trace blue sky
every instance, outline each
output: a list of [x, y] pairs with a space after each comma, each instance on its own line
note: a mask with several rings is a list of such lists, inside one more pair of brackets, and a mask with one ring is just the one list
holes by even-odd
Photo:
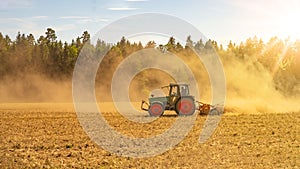
[[185, 20], [197, 27], [207, 38], [213, 39], [226, 45], [230, 39], [238, 43], [245, 40], [250, 37], [256, 36], [266, 41], [273, 36], [278, 36], [283, 39], [290, 37], [292, 40], [300, 39], [300, 27], [298, 21], [300, 17], [300, 3], [296, 0], [215, 0], [208, 1], [200, 0], [115, 0], [108, 1], [102, 0], [51, 0], [0, 0], [0, 32], [3, 34], [8, 34], [13, 40], [18, 32], [27, 34], [32, 33], [36, 39], [45, 32], [46, 28], [50, 27], [54, 29], [59, 39], [63, 41], [69, 41], [79, 36], [86, 30], [93, 35], [101, 28], [116, 20], [129, 15], [148, 12], [155, 12], [173, 15]]

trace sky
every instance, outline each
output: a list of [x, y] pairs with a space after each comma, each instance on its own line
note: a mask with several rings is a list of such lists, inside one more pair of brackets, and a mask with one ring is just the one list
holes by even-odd
[[208, 38], [223, 44], [228, 44], [230, 40], [237, 43], [244, 41], [248, 38], [255, 36], [267, 41], [274, 36], [284, 39], [289, 38], [293, 40], [300, 39], [300, 0], [213, 0], [209, 1], [205, 0], [112, 0], [45, 0], [0, 0], [0, 32], [5, 35], [9, 35], [14, 40], [18, 32], [27, 34], [32, 33], [36, 39], [41, 35], [44, 35], [47, 28], [53, 28], [56, 32], [58, 39], [69, 42], [82, 34], [86, 30], [92, 35], [99, 31], [103, 27], [121, 18], [135, 14], [146, 13], [150, 12], [167, 14], [178, 17], [192, 24]]

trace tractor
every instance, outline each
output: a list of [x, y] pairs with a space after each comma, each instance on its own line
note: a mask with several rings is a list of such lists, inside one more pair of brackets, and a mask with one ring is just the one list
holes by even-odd
[[[162, 89], [167, 88], [168, 88], [168, 95], [166, 96], [154, 97], [153, 93], [149, 98], [149, 103], [145, 102], [147, 101], [142, 100], [141, 109], [147, 111], [148, 111], [149, 115], [152, 116], [159, 116], [163, 115], [164, 111], [167, 110], [175, 110], [176, 114], [180, 116], [186, 116], [193, 115], [196, 110], [200, 110], [200, 114], [208, 114], [208, 113], [210, 109], [211, 105], [196, 101], [194, 96], [190, 94], [189, 87], [189, 85], [184, 83], [180, 84], [175, 83], [171, 83], [167, 86], [163, 86]], [[145, 108], [145, 106], [146, 105], [149, 107]]]

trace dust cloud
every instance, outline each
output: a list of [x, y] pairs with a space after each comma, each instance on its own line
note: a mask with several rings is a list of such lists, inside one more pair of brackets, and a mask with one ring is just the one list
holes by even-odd
[[[220, 57], [223, 65], [223, 68], [226, 79], [226, 85], [225, 112], [240, 113], [275, 113], [296, 112], [300, 112], [300, 103], [299, 105], [300, 97], [296, 92], [294, 95], [286, 95], [291, 92], [284, 93], [276, 89], [274, 82], [274, 78], [271, 72], [264, 67], [261, 63], [254, 59], [242, 59], [234, 57], [228, 58], [224, 58]], [[152, 70], [148, 70], [136, 76], [133, 80], [130, 87], [130, 95], [132, 100], [136, 101], [136, 98], [147, 100], [151, 90], [156, 89], [164, 85], [168, 85], [169, 82], [174, 82], [171, 76], [167, 76], [165, 72], [161, 72]], [[212, 93], [210, 81], [208, 74], [203, 64], [195, 55], [179, 55], [191, 69], [196, 77], [200, 94], [200, 101], [207, 103], [211, 103], [212, 97]], [[146, 81], [140, 80], [146, 77]]]
[[55, 80], [40, 74], [31, 73], [31, 74], [18, 75], [14, 76], [5, 77], [4, 79], [0, 81], [0, 102], [4, 103], [13, 102], [22, 102], [26, 103], [31, 102], [72, 102], [72, 93], [71, 89], [72, 85], [71, 80], [62, 80], [64, 79]]
[[[262, 65], [258, 62], [250, 60], [247, 61], [232, 57], [230, 58], [221, 58], [226, 79], [226, 85], [227, 89], [226, 93], [225, 112], [242, 113], [260, 113], [283, 112], [300, 112], [299, 95], [287, 96], [276, 89], [272, 74]], [[13, 102], [72, 102], [72, 83], [71, 78], [55, 80], [40, 74], [32, 74], [34, 73], [5, 78], [0, 81], [0, 103]], [[143, 100], [147, 100], [152, 90], [157, 89], [174, 81], [174, 79], [163, 71], [152, 69], [148, 69], [141, 72], [134, 77], [129, 88], [129, 94], [131, 101], [135, 102]], [[208, 75], [201, 61], [195, 56], [182, 54], [181, 57], [192, 70], [197, 81], [200, 94], [200, 101], [211, 103], [211, 86]], [[110, 84], [112, 76], [101, 76], [102, 78], [100, 83], [96, 83], [96, 94], [98, 101], [111, 101]]]
[[299, 103], [300, 97], [296, 95], [290, 96], [286, 96], [281, 92], [276, 89], [271, 72], [265, 69], [265, 67], [258, 62], [254, 60], [240, 60], [236, 58], [222, 58], [226, 79], [227, 92], [226, 97], [225, 111], [231, 112], [248, 113], [254, 113], [258, 112], [262, 113], [275, 112], [291, 112], [300, 111], [300, 105]]

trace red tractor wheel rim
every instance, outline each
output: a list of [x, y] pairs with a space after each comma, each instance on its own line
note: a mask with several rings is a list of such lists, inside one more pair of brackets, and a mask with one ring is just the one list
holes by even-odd
[[162, 113], [163, 109], [163, 107], [159, 104], [153, 104], [152, 106], [151, 104], [150, 112], [151, 114], [156, 115], [160, 115]]
[[192, 112], [193, 110], [193, 103], [189, 100], [181, 100], [179, 103], [178, 107], [180, 112], [183, 114], [190, 114], [194, 112]]

